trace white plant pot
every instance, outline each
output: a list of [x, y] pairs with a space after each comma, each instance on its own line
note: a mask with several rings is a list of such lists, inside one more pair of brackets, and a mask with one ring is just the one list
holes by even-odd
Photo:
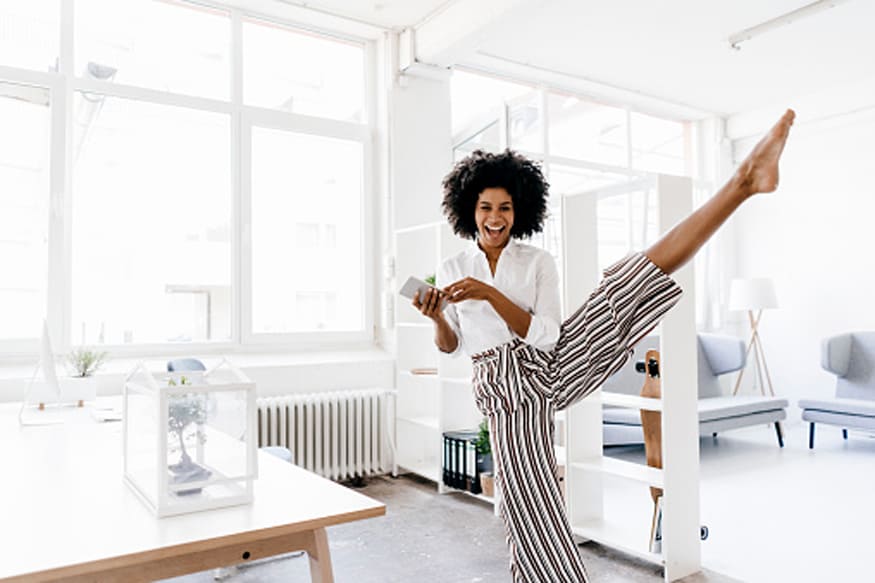
[[97, 395], [97, 381], [95, 377], [91, 376], [87, 377], [62, 377], [59, 379], [61, 392], [60, 397], [61, 402], [76, 402], [80, 407], [86, 401], [92, 401], [96, 399]]

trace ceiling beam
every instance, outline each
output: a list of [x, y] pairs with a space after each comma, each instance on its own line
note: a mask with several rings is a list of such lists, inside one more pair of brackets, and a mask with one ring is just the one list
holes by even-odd
[[477, 50], [486, 36], [499, 28], [503, 20], [523, 11], [540, 9], [545, 3], [553, 0], [458, 0], [448, 4], [442, 9], [414, 27], [405, 29], [401, 34], [400, 55], [400, 69], [404, 71], [425, 67], [447, 69], [469, 57]]

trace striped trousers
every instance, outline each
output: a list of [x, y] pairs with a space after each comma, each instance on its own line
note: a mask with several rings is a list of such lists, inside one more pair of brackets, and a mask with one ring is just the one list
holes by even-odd
[[680, 287], [642, 254], [634, 254], [605, 271], [602, 281], [580, 308], [560, 325], [560, 336], [553, 350], [545, 353], [517, 339], [473, 356], [475, 400], [479, 409], [488, 418], [496, 470], [495, 478], [502, 493], [500, 513], [506, 527], [512, 577], [515, 582], [538, 583], [587, 582], [587, 574], [574, 542], [560, 491], [554, 447], [554, 413], [573, 404], [594, 391], [626, 362], [634, 345], [649, 332], [681, 296]]

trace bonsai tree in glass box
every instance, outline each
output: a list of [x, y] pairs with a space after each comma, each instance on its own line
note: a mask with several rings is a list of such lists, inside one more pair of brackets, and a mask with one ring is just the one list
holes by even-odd
[[[186, 448], [186, 439], [194, 438], [195, 444], [205, 444], [206, 436], [203, 431], [203, 426], [206, 421], [207, 411], [204, 394], [187, 393], [171, 397], [168, 402], [168, 449], [172, 452], [180, 451], [180, 458], [178, 462], [167, 466], [172, 476], [172, 483], [178, 484], [205, 480], [210, 477], [211, 472], [194, 461], [189, 454]], [[177, 493], [181, 495], [195, 494], [201, 492], [200, 487], [188, 490], [181, 490]], [[180, 384], [186, 384], [187, 379], [183, 376]], [[193, 426], [194, 432], [187, 431]], [[175, 380], [168, 381], [175, 385]]]

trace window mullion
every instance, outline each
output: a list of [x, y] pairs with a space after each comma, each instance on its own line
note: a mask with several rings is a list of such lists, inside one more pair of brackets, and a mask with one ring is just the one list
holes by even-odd
[[247, 278], [244, 274], [244, 265], [250, 261], [251, 254], [244, 247], [244, 216], [243, 207], [249, 203], [244, 200], [243, 175], [243, 160], [249, 156], [243, 153], [248, 151], [248, 139], [245, 144], [243, 139], [242, 98], [242, 17], [240, 11], [234, 10], [230, 12], [231, 24], [231, 53], [230, 92], [232, 104], [230, 153], [232, 189], [232, 243], [231, 340], [236, 343], [241, 344], [247, 330], [249, 319], [243, 305], [246, 295], [243, 290]]

